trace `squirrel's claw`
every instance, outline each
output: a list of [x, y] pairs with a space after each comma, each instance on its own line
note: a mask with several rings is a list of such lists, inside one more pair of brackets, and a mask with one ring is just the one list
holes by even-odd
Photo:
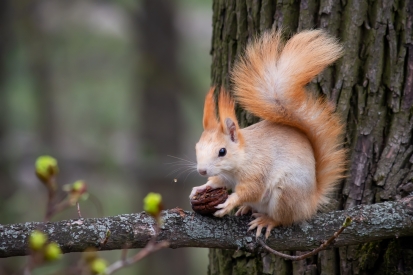
[[222, 217], [229, 213], [232, 209], [239, 205], [239, 198], [237, 194], [235, 193], [231, 193], [233, 194], [230, 194], [225, 202], [216, 206], [215, 208], [220, 209], [214, 213], [214, 216], [218, 217]]
[[235, 214], [236, 216], [240, 216], [248, 214], [249, 212], [253, 212], [252, 208], [250, 206], [242, 205], [242, 207], [241, 205]]
[[204, 191], [206, 189], [206, 185], [203, 185], [199, 186], [193, 187], [191, 192], [189, 196], [189, 199], [192, 199], [195, 195], [196, 193]]
[[265, 237], [266, 240], [270, 235], [271, 231], [274, 227], [281, 225], [265, 214], [261, 213], [255, 213], [251, 215], [255, 218], [255, 219], [249, 223], [250, 227], [249, 226], [248, 231], [250, 231], [256, 228], [257, 228], [256, 237], [257, 239], [261, 234], [262, 228], [266, 228]]

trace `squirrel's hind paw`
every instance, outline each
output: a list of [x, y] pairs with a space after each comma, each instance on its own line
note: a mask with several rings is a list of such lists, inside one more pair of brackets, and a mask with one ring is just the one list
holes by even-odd
[[255, 218], [255, 219], [249, 223], [250, 227], [249, 226], [248, 231], [250, 231], [256, 228], [257, 228], [256, 237], [258, 239], [261, 234], [262, 228], [266, 228], [265, 239], [267, 239], [268, 238], [270, 234], [272, 229], [280, 225], [280, 223], [275, 221], [271, 218], [265, 214], [259, 213], [255, 213], [251, 215]]

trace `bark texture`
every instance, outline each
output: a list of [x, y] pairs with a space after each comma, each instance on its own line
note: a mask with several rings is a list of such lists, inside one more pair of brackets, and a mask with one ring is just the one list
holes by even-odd
[[12, 9], [11, 2], [7, 0], [0, 2], [0, 156], [2, 156], [0, 160], [0, 216], [7, 217], [6, 213], [9, 209], [5, 210], [8, 199], [13, 195], [17, 188], [13, 182], [9, 171], [11, 170], [9, 157], [7, 153], [7, 138], [9, 127], [7, 119], [8, 107], [8, 92], [7, 81], [9, 77], [8, 71], [11, 62], [9, 57], [12, 53], [12, 49], [14, 45], [14, 38], [12, 34], [13, 22], [10, 13]]
[[[359, 244], [365, 241], [371, 241], [387, 239], [396, 236], [400, 237], [413, 235], [413, 195], [396, 202], [388, 202], [371, 205], [361, 205], [348, 210], [335, 211], [318, 215], [311, 221], [295, 226], [275, 229], [267, 241], [268, 245], [277, 250], [310, 250], [315, 248], [334, 234], [341, 226], [346, 216], [353, 217], [353, 223], [347, 227], [334, 243], [334, 247]], [[84, 251], [87, 247], [94, 247], [103, 250], [123, 249], [125, 245], [131, 248], [143, 248], [155, 234], [154, 225], [156, 221], [145, 213], [140, 213], [104, 218], [70, 220], [44, 223], [40, 222], [30, 222], [22, 224], [0, 225], [0, 258], [25, 255], [29, 254], [27, 239], [31, 232], [36, 229], [40, 230], [46, 233], [51, 241], [57, 242], [64, 253]], [[247, 232], [248, 222], [252, 219], [246, 216], [242, 217], [226, 216], [224, 219], [204, 216], [177, 208], [163, 212], [163, 223], [157, 241], [167, 240], [172, 248], [187, 247], [200, 247], [221, 248], [239, 250], [235, 254], [243, 257], [262, 252], [260, 245], [256, 242], [254, 232]], [[103, 246], [108, 229], [111, 233], [109, 238]], [[275, 257], [265, 256], [272, 261]], [[245, 255], [241, 251], [250, 252]], [[215, 257], [213, 252], [210, 257]]]
[[[185, 81], [179, 67], [178, 53], [179, 47], [179, 37], [175, 22], [177, 13], [176, 1], [164, 0], [143, 0], [141, 10], [137, 10], [135, 15], [136, 41], [140, 51], [140, 58], [136, 66], [139, 70], [138, 74], [142, 77], [142, 81], [135, 83], [144, 93], [135, 95], [141, 124], [136, 127], [140, 131], [139, 136], [142, 150], [141, 154], [145, 159], [139, 166], [136, 177], [140, 179], [142, 183], [137, 192], [142, 196], [150, 192], [162, 192], [165, 205], [182, 205], [183, 197], [187, 200], [187, 196], [181, 196], [176, 194], [186, 194], [183, 184], [175, 185], [169, 182], [165, 183], [165, 175], [170, 173], [165, 171], [165, 165], [159, 165], [171, 160], [164, 160], [168, 154], [179, 156], [181, 152], [182, 135], [184, 131], [180, 109], [179, 97], [184, 90], [183, 84]], [[145, 261], [144, 273], [159, 274], [167, 274], [171, 269], [178, 274], [188, 275], [187, 251], [183, 250], [177, 251], [162, 250]], [[135, 201], [140, 205], [142, 200], [138, 199]], [[160, 260], [165, 264], [159, 265]]]
[[32, 1], [13, 1], [13, 6], [19, 19], [19, 27], [22, 32], [24, 38], [25, 50], [27, 50], [27, 63], [33, 83], [33, 91], [36, 101], [37, 129], [43, 146], [53, 152], [57, 152], [57, 138], [59, 126], [56, 109], [56, 99], [55, 101], [56, 89], [54, 81], [53, 83], [54, 71], [51, 60], [51, 45], [52, 39], [42, 24], [40, 13], [44, 1], [38, 0]]
[[[337, 111], [347, 123], [346, 145], [349, 149], [349, 173], [337, 195], [337, 202], [331, 209], [348, 209], [359, 204], [369, 204], [398, 199], [413, 191], [413, 143], [412, 138], [413, 120], [412, 116], [413, 92], [413, 0], [356, 0], [338, 1], [316, 0], [257, 0], [253, 1], [237, 0], [215, 0], [213, 6], [212, 71], [212, 84], [231, 86], [228, 73], [237, 55], [241, 53], [248, 40], [272, 27], [283, 27], [287, 36], [300, 30], [311, 28], [323, 28], [340, 39], [345, 49], [345, 55], [333, 66], [328, 68], [308, 86], [311, 90], [327, 96], [337, 107]], [[403, 239], [395, 239], [390, 241], [343, 247], [338, 250], [325, 251], [312, 259], [290, 264], [274, 257], [242, 254], [211, 249], [210, 260], [210, 274], [384, 274], [413, 272], [413, 261], [406, 261], [401, 255], [412, 255], [413, 249], [404, 246]], [[240, 121], [244, 126], [257, 121], [254, 117], [239, 109], [238, 112]]]

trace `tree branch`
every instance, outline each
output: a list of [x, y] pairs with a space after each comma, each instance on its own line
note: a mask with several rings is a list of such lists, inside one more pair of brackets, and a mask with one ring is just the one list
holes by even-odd
[[[308, 222], [288, 227], [275, 228], [267, 241], [267, 245], [279, 251], [292, 250], [308, 251], [317, 247], [324, 241], [328, 239], [340, 228], [345, 217], [349, 216], [353, 218], [352, 224], [338, 237], [333, 246], [342, 246], [358, 244], [387, 238], [409, 236], [413, 236], [413, 195], [398, 201], [381, 203], [370, 205], [361, 205], [348, 210], [319, 214]], [[95, 247], [102, 250], [122, 249], [126, 246], [130, 248], [143, 248], [152, 238], [155, 234], [155, 220], [143, 212], [136, 214], [128, 214], [104, 218], [82, 219], [43, 223], [39, 222], [29, 222], [20, 224], [0, 225], [0, 258], [28, 255], [27, 243], [28, 235], [35, 229], [43, 230], [48, 236], [50, 240], [58, 243], [64, 253], [84, 251], [87, 247]], [[253, 252], [263, 251], [261, 247], [256, 241], [254, 232], [247, 232], [250, 216], [241, 217], [229, 216], [222, 218], [208, 217], [177, 208], [162, 212], [164, 222], [156, 241], [168, 241], [171, 248], [188, 247], [197, 247], [237, 249]], [[108, 229], [112, 233], [105, 243], [101, 241], [105, 239]]]

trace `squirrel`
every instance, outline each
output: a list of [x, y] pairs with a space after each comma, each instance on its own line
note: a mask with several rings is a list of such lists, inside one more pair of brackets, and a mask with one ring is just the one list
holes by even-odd
[[190, 197], [207, 188], [225, 187], [233, 191], [224, 203], [218, 205], [214, 216], [222, 217], [238, 206], [237, 216], [252, 212], [255, 219], [250, 222], [248, 231], [257, 228], [256, 237], [260, 237], [262, 229], [266, 228], [265, 237], [268, 238], [272, 229], [278, 226], [285, 226], [309, 219], [324, 205], [329, 202], [329, 196], [345, 172], [346, 160], [346, 151], [342, 145], [344, 126], [331, 103], [306, 91], [306, 85], [326, 67], [342, 56], [343, 49], [336, 39], [321, 30], [308, 30], [297, 33], [286, 42], [282, 38], [282, 31], [271, 30], [247, 45], [244, 54], [237, 59], [230, 75], [236, 100], [243, 108], [261, 119], [261, 121], [248, 127], [241, 129], [238, 124], [234, 109], [235, 103], [227, 91], [221, 87], [218, 98], [218, 119], [216, 113], [214, 95], [215, 88], [211, 88], [205, 99], [203, 121], [204, 130], [196, 147], [197, 169], [200, 175], [209, 177], [207, 183], [193, 188]]

